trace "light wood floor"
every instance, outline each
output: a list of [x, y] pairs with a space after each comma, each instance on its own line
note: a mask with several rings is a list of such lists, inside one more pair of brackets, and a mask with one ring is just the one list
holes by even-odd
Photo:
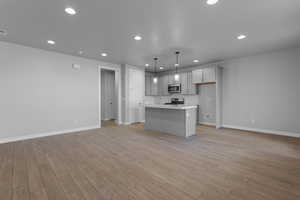
[[130, 199], [143, 200], [151, 199], [156, 200], [221, 200], [225, 199], [242, 200], [293, 200], [300, 199], [300, 139], [251, 133], [233, 130], [217, 130], [207, 127], [198, 128], [198, 135], [186, 140], [175, 136], [153, 132], [144, 132], [142, 124], [133, 126], [114, 126], [85, 132], [56, 136], [0, 145], [0, 200], [7, 200], [99, 200], [103, 199], [124, 200]]

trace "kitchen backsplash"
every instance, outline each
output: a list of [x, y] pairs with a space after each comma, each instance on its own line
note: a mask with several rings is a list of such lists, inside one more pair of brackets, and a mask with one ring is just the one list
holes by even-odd
[[180, 100], [184, 99], [185, 103], [185, 105], [198, 105], [199, 101], [198, 103], [199, 98], [198, 95], [184, 95], [178, 94], [174, 94], [170, 96], [165, 96], [155, 97], [154, 102], [154, 103], [159, 104], [163, 104], [169, 102], [171, 102], [171, 98], [179, 98], [179, 100]]

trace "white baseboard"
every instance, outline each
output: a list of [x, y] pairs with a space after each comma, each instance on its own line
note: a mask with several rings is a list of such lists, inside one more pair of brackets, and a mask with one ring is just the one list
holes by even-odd
[[13, 142], [38, 138], [55, 135], [66, 134], [83, 131], [89, 130], [96, 129], [100, 128], [98, 124], [97, 126], [92, 126], [79, 128], [66, 130], [50, 132], [45, 133], [33, 134], [23, 136], [19, 136], [6, 138], [0, 139], [0, 144], [5, 143]]
[[237, 129], [242, 130], [256, 132], [261, 133], [277, 135], [286, 136], [295, 137], [300, 138], [300, 133], [296, 133], [284, 131], [271, 130], [265, 129], [260, 129], [244, 127], [240, 126], [226, 125], [222, 125], [222, 128], [224, 128]]
[[217, 125], [215, 123], [203, 122], [198, 122], [198, 124], [202, 125], [215, 126]]

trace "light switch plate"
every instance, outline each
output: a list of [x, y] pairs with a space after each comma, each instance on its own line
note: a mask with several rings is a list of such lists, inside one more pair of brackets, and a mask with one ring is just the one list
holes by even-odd
[[78, 70], [82, 67], [78, 64], [72, 64], [72, 68], [76, 70]]

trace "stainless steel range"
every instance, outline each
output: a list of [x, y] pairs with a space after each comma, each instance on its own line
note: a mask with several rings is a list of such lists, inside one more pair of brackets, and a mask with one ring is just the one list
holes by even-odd
[[175, 105], [184, 104], [184, 98], [183, 100], [179, 100], [179, 98], [171, 98], [171, 102], [165, 103], [165, 105]]

